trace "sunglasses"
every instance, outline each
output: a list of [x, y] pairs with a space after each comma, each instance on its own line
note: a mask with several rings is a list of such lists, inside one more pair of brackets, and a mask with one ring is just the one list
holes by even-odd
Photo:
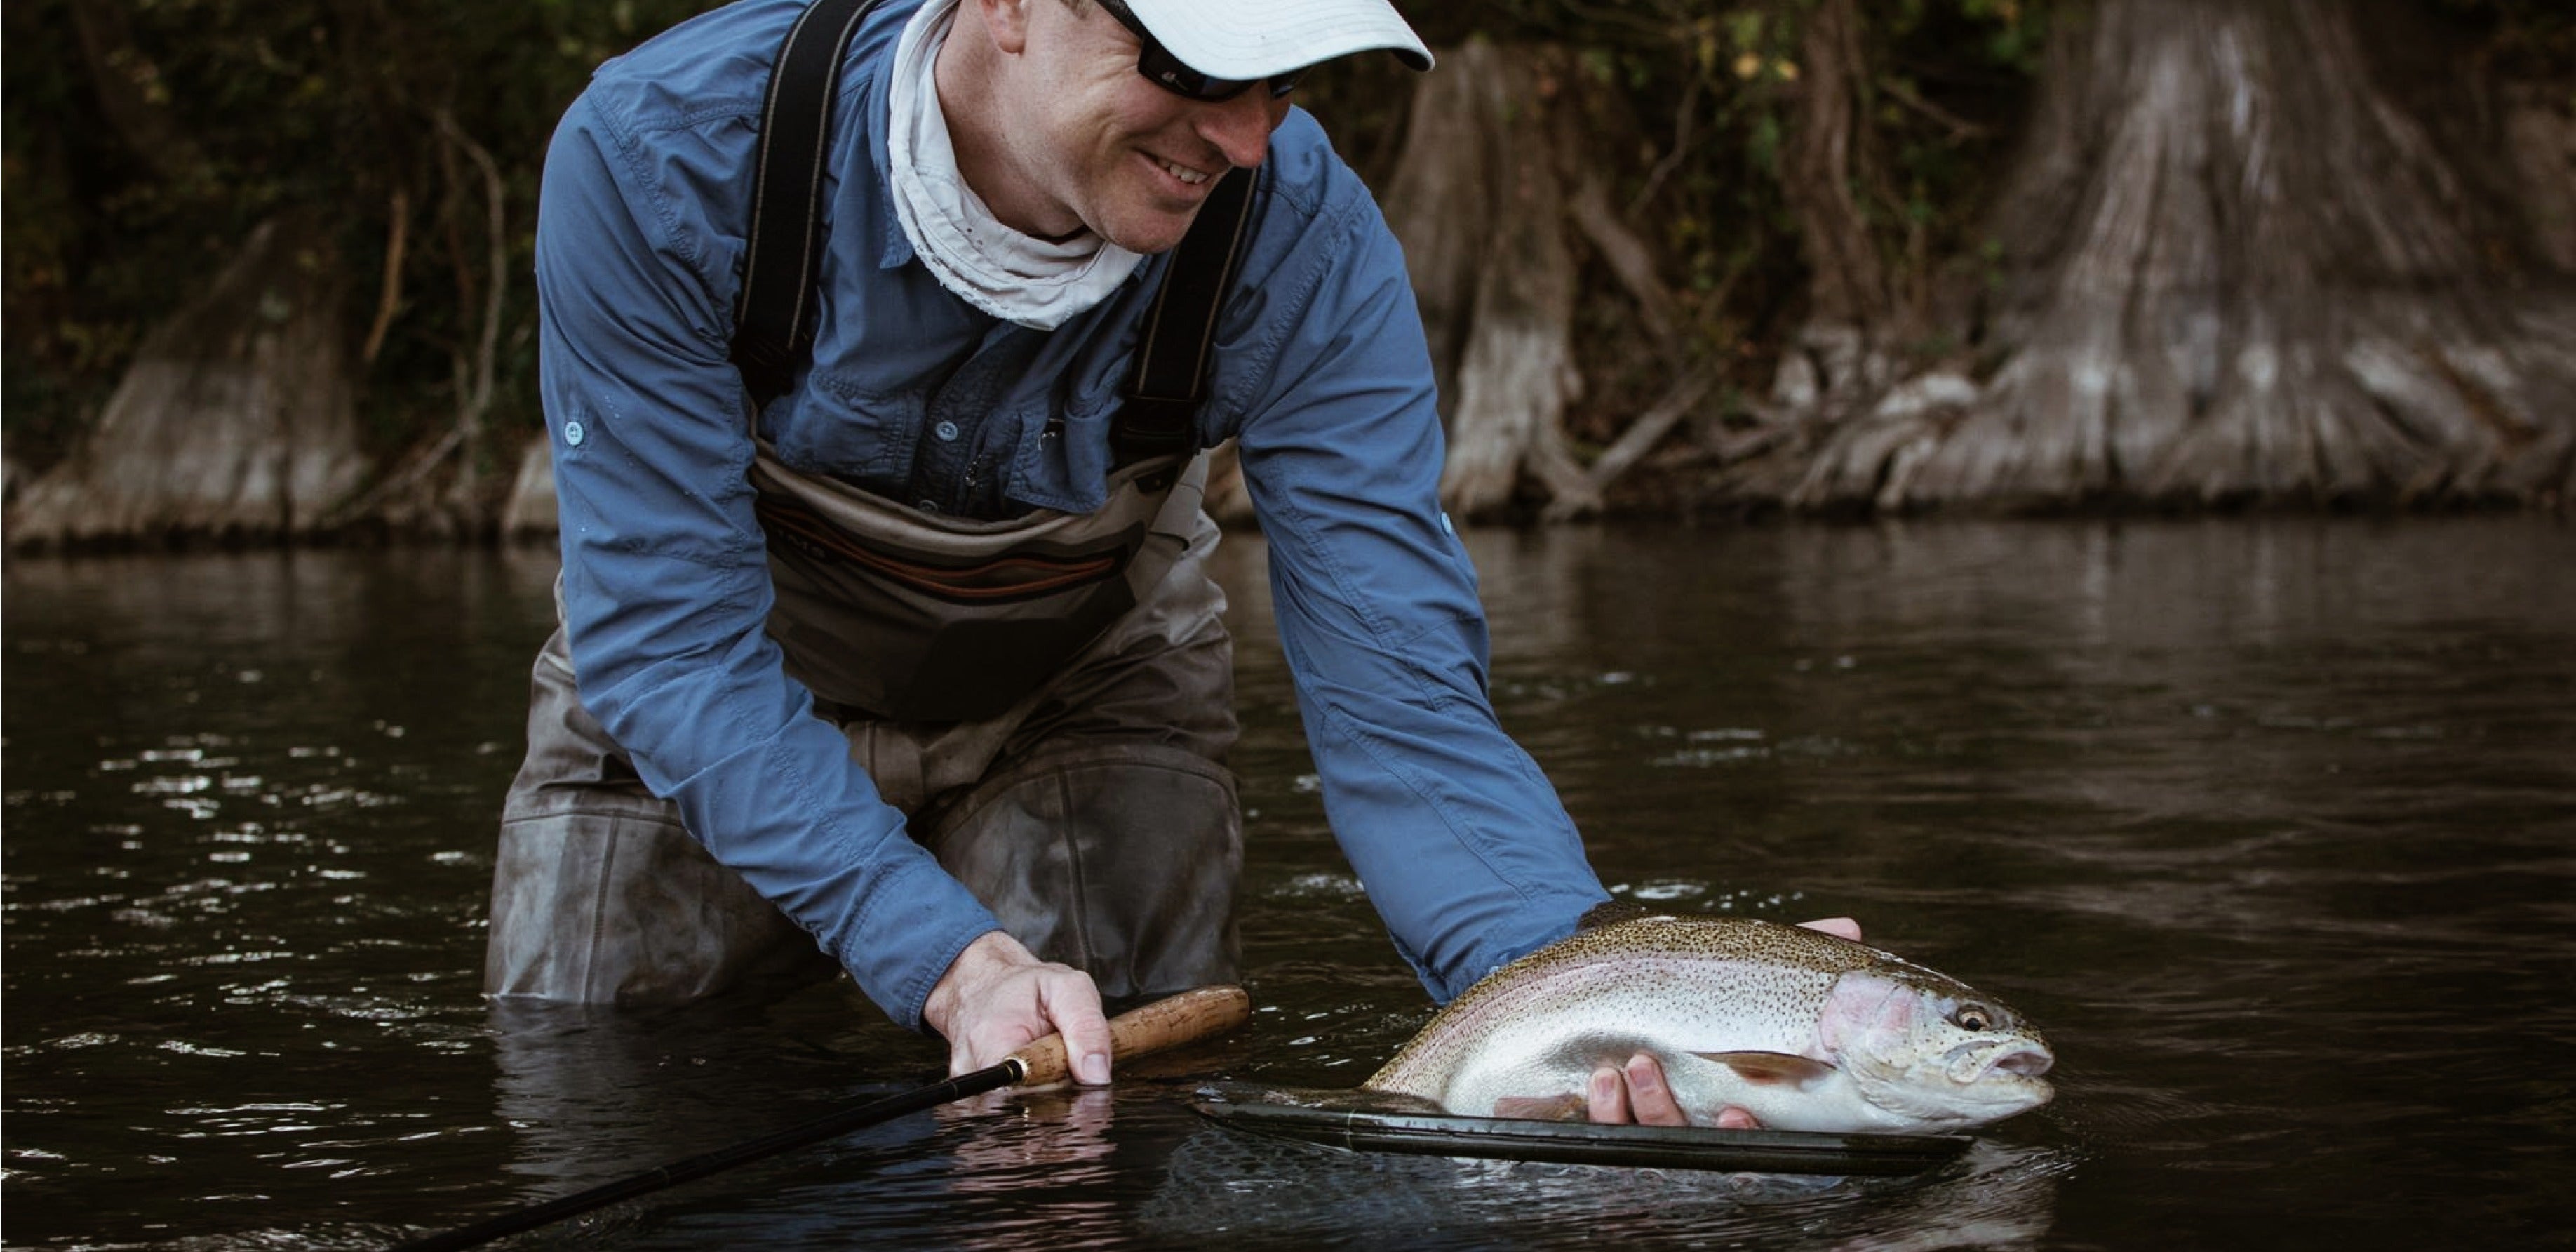
[[1097, 5], [1139, 39], [1138, 73], [1169, 92], [1194, 100], [1214, 103], [1233, 99], [1252, 87], [1256, 81], [1266, 81], [1273, 99], [1287, 96], [1294, 91], [1307, 69], [1301, 68], [1263, 80], [1233, 80], [1210, 77], [1187, 66], [1165, 48], [1121, 0], [1096, 0]]

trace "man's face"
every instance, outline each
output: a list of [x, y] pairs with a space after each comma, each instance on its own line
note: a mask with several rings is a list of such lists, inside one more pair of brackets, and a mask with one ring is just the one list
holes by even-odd
[[1139, 41], [1120, 23], [1091, 3], [1077, 13], [1060, 0], [1023, 0], [1028, 36], [1015, 80], [996, 101], [1017, 165], [1026, 178], [1038, 234], [1064, 234], [1085, 226], [1117, 245], [1145, 254], [1166, 251], [1180, 241], [1215, 181], [1233, 166], [1256, 166], [1265, 156], [1269, 134], [1285, 117], [1289, 105], [1259, 84], [1227, 101], [1197, 101], [1166, 90], [1137, 73]]

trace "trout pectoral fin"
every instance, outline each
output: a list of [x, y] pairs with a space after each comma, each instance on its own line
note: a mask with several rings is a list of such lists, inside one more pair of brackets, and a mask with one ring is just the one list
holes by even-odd
[[1709, 1061], [1726, 1066], [1746, 1081], [1757, 1084], [1801, 1085], [1833, 1073], [1833, 1067], [1804, 1057], [1767, 1051], [1737, 1051], [1731, 1052], [1692, 1054]]
[[1565, 1093], [1552, 1097], [1500, 1097], [1495, 1100], [1492, 1115], [1498, 1118], [1558, 1121], [1580, 1121], [1588, 1117], [1588, 1105], [1585, 1097], [1578, 1093]]

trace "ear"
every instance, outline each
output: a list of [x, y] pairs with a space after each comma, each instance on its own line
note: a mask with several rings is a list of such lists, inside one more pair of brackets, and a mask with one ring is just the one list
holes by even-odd
[[1030, 4], [1049, 2], [1053, 0], [968, 0], [968, 5], [976, 10], [988, 37], [1000, 51], [1013, 56], [1019, 55], [1026, 49], [1031, 15], [1028, 11]]

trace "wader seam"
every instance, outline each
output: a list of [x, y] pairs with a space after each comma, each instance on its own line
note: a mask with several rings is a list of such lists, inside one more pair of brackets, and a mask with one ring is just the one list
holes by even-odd
[[609, 910], [611, 897], [610, 888], [615, 879], [618, 843], [615, 827], [608, 828], [610, 837], [603, 852], [595, 887], [588, 947], [583, 956], [582, 977], [581, 981], [586, 999], [591, 1002], [602, 1002], [601, 989], [595, 985], [600, 963], [597, 959]]

